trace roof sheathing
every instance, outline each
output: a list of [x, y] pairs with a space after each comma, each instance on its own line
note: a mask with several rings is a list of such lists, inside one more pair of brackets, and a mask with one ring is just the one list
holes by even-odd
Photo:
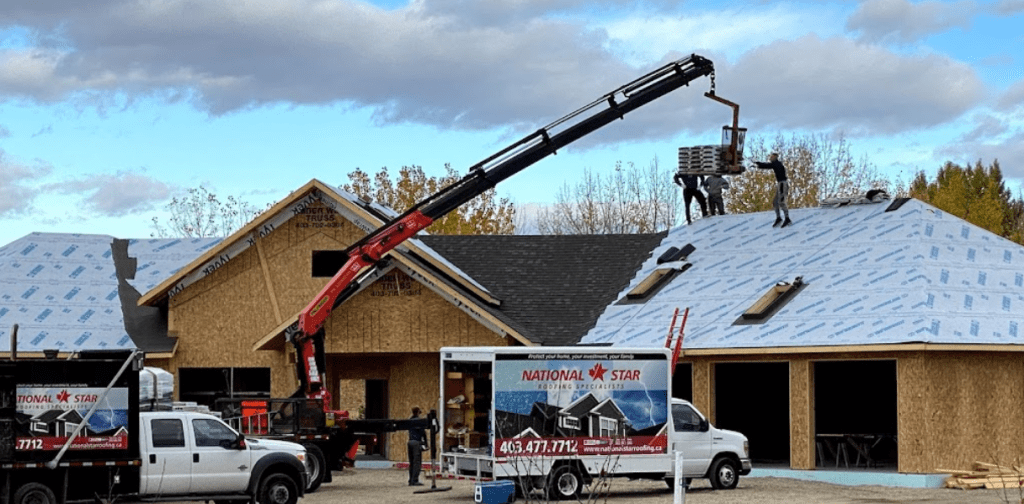
[[[895, 211], [886, 213], [887, 203], [791, 210], [795, 225], [785, 228], [770, 227], [774, 217], [770, 212], [711, 217], [671, 231], [619, 298], [654, 271], [657, 259], [667, 248], [691, 243], [697, 248], [686, 260], [693, 265], [643, 304], [612, 304], [607, 307], [594, 328], [583, 337], [582, 343], [611, 343], [617, 346], [663, 346], [675, 308], [691, 308], [685, 331], [685, 349], [755, 349], [797, 347], [829, 347], [918, 343], [941, 344], [1024, 344], [1021, 313], [1024, 309], [1024, 247], [913, 199]], [[807, 285], [784, 307], [761, 324], [733, 325], [735, 320], [777, 282], [791, 282], [799, 275]]]

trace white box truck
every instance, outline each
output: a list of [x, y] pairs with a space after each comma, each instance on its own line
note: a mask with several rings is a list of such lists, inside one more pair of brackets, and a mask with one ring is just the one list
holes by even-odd
[[707, 478], [715, 488], [730, 489], [751, 470], [747, 438], [740, 433], [715, 428], [691, 403], [671, 397], [671, 352], [667, 349], [592, 347], [447, 347], [441, 349], [441, 409], [444, 413], [442, 470], [473, 477], [513, 480], [520, 496], [540, 488], [552, 499], [575, 499], [594, 481], [609, 477], [664, 480], [671, 486], [674, 481], [676, 450], [684, 453], [683, 474], [684, 478]]

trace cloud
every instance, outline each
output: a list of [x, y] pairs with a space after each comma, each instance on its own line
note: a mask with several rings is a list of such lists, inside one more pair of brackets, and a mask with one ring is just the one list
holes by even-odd
[[953, 28], [967, 28], [978, 9], [974, 1], [945, 2], [935, 1], [927, 1], [912, 3], [907, 0], [867, 0], [848, 18], [846, 28], [852, 32], [860, 32], [860, 40], [868, 42], [894, 42], [904, 44], [916, 42], [930, 35], [947, 31]]
[[49, 174], [52, 169], [48, 166], [38, 166], [32, 167], [18, 164], [8, 159], [3, 150], [0, 150], [0, 217], [7, 217], [26, 213], [31, 210], [33, 201], [41, 192], [36, 182]]
[[5, 138], [11, 137], [11, 133], [9, 129], [2, 125], [0, 125], [0, 139]]
[[167, 199], [172, 189], [169, 185], [139, 173], [127, 172], [120, 172], [113, 175], [102, 174], [92, 175], [79, 179], [50, 185], [46, 188], [62, 193], [82, 196], [85, 208], [104, 216], [118, 217], [154, 209], [157, 203]]
[[951, 142], [936, 149], [935, 153], [937, 157], [957, 163], [973, 163], [979, 160], [986, 165], [1000, 159], [1004, 178], [1024, 179], [1024, 167], [1015, 160], [1024, 159], [1024, 131], [1021, 114], [987, 114], [979, 113], [972, 117], [974, 127]]
[[1010, 16], [1015, 15], [1024, 11], [1024, 0], [1000, 0], [990, 9], [997, 14], [1003, 16]]
[[1020, 80], [1010, 86], [997, 100], [997, 105], [1002, 109], [1010, 109], [1024, 104], [1024, 80]]
[[741, 104], [741, 117], [758, 125], [780, 128], [839, 129], [851, 135], [897, 133], [948, 123], [983, 101], [988, 92], [976, 72], [968, 65], [940, 55], [899, 55], [875, 45], [860, 44], [841, 37], [824, 39], [809, 35], [793, 41], [779, 41], [748, 52], [734, 66], [719, 70], [720, 80], [729, 84], [719, 93]]

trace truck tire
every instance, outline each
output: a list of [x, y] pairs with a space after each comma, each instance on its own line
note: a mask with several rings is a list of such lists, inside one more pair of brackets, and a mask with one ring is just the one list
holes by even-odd
[[732, 489], [737, 486], [739, 477], [738, 466], [735, 461], [726, 457], [724, 457], [717, 460], [712, 466], [709, 477], [712, 487], [716, 489]]
[[317, 446], [313, 444], [304, 444], [307, 454], [305, 463], [308, 476], [308, 481], [306, 489], [306, 493], [311, 493], [318, 489], [325, 478], [327, 469], [326, 460], [321, 449]]
[[15, 493], [12, 504], [56, 504], [56, 499], [55, 495], [51, 489], [43, 484], [35, 482], [32, 482], [21, 485]]
[[298, 485], [293, 479], [285, 474], [279, 473], [272, 473], [265, 476], [259, 487], [257, 499], [260, 504], [296, 504], [298, 500]]
[[577, 500], [582, 490], [584, 483], [582, 475], [576, 467], [572, 465], [562, 465], [554, 469], [550, 474], [546, 487], [548, 495], [551, 500]]

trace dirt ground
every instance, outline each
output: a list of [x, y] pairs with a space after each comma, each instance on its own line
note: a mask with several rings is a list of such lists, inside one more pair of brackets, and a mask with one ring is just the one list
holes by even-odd
[[[781, 478], [741, 478], [738, 486], [735, 490], [715, 491], [704, 480], [695, 481], [692, 488], [685, 493], [686, 504], [840, 504], [895, 503], [907, 504], [1020, 503], [1021, 496], [1016, 489], [1004, 491], [998, 490], [919, 489], [872, 486], [843, 486]], [[324, 484], [320, 489], [304, 498], [300, 504], [314, 504], [359, 503], [374, 504], [430, 503], [436, 502], [474, 504], [473, 482], [465, 480], [437, 480], [437, 488], [452, 487], [449, 491], [415, 494], [415, 490], [429, 490], [432, 484], [427, 479], [424, 487], [411, 487], [407, 485], [407, 471], [397, 469], [349, 469], [342, 472], [334, 472], [334, 482]], [[583, 495], [580, 502], [634, 504], [649, 503], [672, 503], [673, 493], [663, 482], [617, 480], [612, 480], [609, 495], [589, 500]]]

